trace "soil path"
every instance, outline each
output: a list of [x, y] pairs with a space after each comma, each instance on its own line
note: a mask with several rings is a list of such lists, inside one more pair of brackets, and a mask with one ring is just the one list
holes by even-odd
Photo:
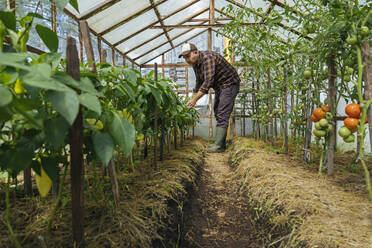
[[182, 248], [196, 248], [200, 247], [207, 248], [252, 248], [261, 247], [254, 238], [254, 234], [257, 233], [250, 217], [249, 207], [246, 200], [239, 193], [239, 186], [237, 181], [231, 177], [231, 169], [228, 162], [228, 152], [214, 154], [208, 153], [205, 160], [206, 162], [201, 171], [200, 179], [189, 204], [186, 208], [184, 217], [185, 223], [185, 228], [183, 233], [184, 239], [180, 246]]

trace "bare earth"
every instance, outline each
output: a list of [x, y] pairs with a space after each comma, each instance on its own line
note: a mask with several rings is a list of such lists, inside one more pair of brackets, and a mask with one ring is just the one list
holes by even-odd
[[180, 246], [183, 248], [187, 247], [220, 248], [233, 248], [237, 247], [242, 248], [250, 248], [261, 247], [254, 238], [255, 231], [250, 216], [249, 206], [239, 193], [239, 187], [236, 180], [232, 179], [230, 174], [231, 170], [228, 163], [228, 152], [214, 154], [208, 153], [205, 159], [206, 162], [201, 171], [200, 178], [191, 200], [189, 204], [186, 208], [184, 217], [185, 221], [184, 239]]

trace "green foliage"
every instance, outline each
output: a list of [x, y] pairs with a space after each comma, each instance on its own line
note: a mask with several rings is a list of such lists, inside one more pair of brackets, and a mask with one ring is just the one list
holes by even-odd
[[[143, 77], [138, 71], [124, 67], [115, 66], [105, 63], [97, 64], [98, 74], [93, 74], [86, 63], [81, 65], [81, 78], [78, 82], [65, 73], [65, 61], [61, 60], [61, 54], [57, 52], [58, 46], [58, 37], [49, 28], [36, 24], [36, 31], [51, 52], [38, 55], [26, 52], [25, 48], [28, 38], [28, 33], [33, 24], [33, 18], [42, 18], [36, 14], [30, 13], [23, 17], [15, 17], [13, 13], [0, 11], [0, 19], [3, 24], [1, 32], [3, 38], [9, 38], [13, 45], [5, 50], [0, 49], [0, 129], [2, 134], [0, 138], [0, 171], [8, 171], [13, 177], [26, 168], [31, 168], [40, 176], [41, 166], [53, 181], [57, 180], [60, 168], [59, 164], [66, 164], [69, 153], [69, 131], [81, 109], [83, 117], [84, 152], [87, 156], [88, 163], [93, 160], [102, 162], [107, 165], [112, 158], [116, 148], [120, 148], [127, 157], [131, 154], [135, 141], [142, 134], [155, 135], [154, 124], [154, 107], [158, 106], [159, 110], [158, 120], [165, 119], [167, 133], [171, 128], [191, 127], [195, 125], [198, 118], [197, 111], [186, 106], [184, 102], [173, 91], [173, 85], [171, 81], [164, 79], [155, 81], [153, 72]], [[65, 7], [68, 2], [76, 6], [77, 1], [67, 1], [54, 1], [60, 9]]]

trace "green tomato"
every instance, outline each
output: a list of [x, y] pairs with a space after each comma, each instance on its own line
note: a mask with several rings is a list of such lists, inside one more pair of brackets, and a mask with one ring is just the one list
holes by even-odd
[[315, 128], [318, 130], [322, 130], [322, 126], [321, 128], [320, 123], [319, 121], [315, 123]]
[[356, 35], [350, 35], [352, 36], [348, 36], [346, 40], [347, 44], [352, 45], [353, 45], [357, 44], [357, 40], [358, 42]]
[[333, 127], [330, 125], [328, 125], [327, 132], [331, 133], [333, 131]]
[[326, 134], [327, 133], [323, 130], [314, 129], [313, 132], [314, 135], [318, 137], [324, 137]]
[[306, 69], [303, 74], [305, 78], [306, 79], [310, 79], [311, 77], [311, 70]]
[[340, 128], [338, 132], [338, 133], [341, 137], [345, 138], [351, 135], [351, 131], [345, 126], [344, 126]]
[[351, 79], [349, 75], [345, 75], [344, 78], [345, 83], [346, 82], [350, 82], [351, 80]]
[[326, 120], [330, 121], [331, 119], [332, 121], [333, 117], [332, 113], [328, 112], [326, 112], [326, 117], [325, 115]]
[[343, 142], [349, 143], [353, 143], [355, 140], [355, 136], [354, 135], [350, 135], [343, 139], [345, 141]]
[[352, 75], [354, 71], [354, 69], [350, 67], [346, 67], [346, 72], [348, 75]]
[[362, 26], [361, 29], [361, 35], [365, 36], [366, 35], [368, 34], [369, 30], [370, 29], [366, 26]]
[[325, 128], [328, 127], [328, 121], [324, 118], [320, 120], [319, 123], [319, 124], [321, 128]]

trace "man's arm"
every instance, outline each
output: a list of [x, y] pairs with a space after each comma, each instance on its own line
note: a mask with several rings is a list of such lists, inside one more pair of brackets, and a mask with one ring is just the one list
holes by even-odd
[[215, 58], [211, 57], [207, 58], [203, 60], [203, 65], [204, 83], [199, 87], [199, 91], [198, 92], [186, 105], [191, 107], [195, 106], [197, 101], [204, 95], [208, 93], [209, 87], [210, 89], [213, 83], [215, 72]]
[[193, 108], [196, 104], [199, 99], [206, 94], [201, 91], [197, 91], [199, 92], [195, 95], [194, 95], [192, 99], [188, 101], [186, 105], [191, 107]]

